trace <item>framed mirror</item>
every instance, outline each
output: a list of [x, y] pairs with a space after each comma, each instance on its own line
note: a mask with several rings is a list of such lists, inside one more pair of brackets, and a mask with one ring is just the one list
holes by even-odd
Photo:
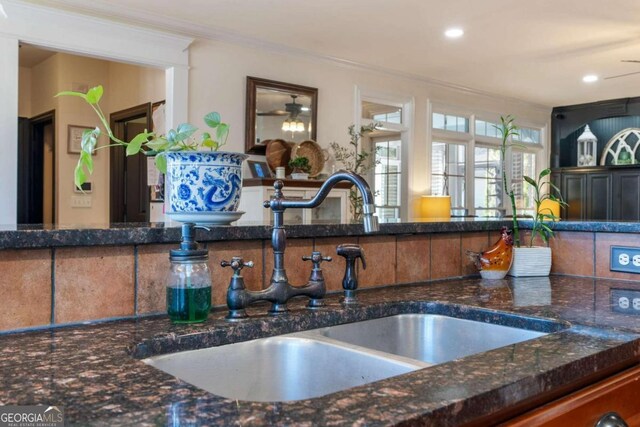
[[275, 139], [281, 139], [286, 141], [301, 142], [307, 140], [317, 140], [317, 99], [318, 89], [299, 85], [252, 77], [247, 76], [246, 107], [245, 152], [255, 154], [265, 154], [266, 146], [269, 141]]

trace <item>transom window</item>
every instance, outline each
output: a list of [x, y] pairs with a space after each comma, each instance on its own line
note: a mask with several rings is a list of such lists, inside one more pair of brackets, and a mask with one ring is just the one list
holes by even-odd
[[441, 113], [434, 112], [432, 116], [433, 126], [434, 129], [447, 130], [447, 131], [469, 133], [469, 119], [465, 117]]

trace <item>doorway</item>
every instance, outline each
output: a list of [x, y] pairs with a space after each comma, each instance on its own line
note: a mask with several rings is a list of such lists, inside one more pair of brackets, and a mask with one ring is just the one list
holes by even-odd
[[[127, 157], [121, 146], [110, 148], [110, 219], [111, 223], [128, 222], [149, 222], [149, 190], [147, 184], [147, 156], [139, 155]], [[151, 102], [139, 105], [110, 114], [110, 125], [116, 137], [124, 141], [130, 141], [137, 133], [152, 129], [151, 108]]]
[[22, 224], [52, 224], [56, 223], [55, 209], [55, 111], [50, 111], [32, 118], [18, 117], [19, 136], [18, 141], [18, 192], [17, 223]]

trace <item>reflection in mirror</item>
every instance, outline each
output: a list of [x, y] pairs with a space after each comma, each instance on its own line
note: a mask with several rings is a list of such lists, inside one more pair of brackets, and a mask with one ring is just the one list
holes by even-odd
[[318, 89], [314, 88], [251, 77], [247, 77], [246, 132], [246, 142], [245, 151], [249, 153], [264, 154], [266, 145], [270, 140], [279, 139], [296, 142], [300, 142], [311, 139], [316, 140], [317, 98]]
[[[114, 192], [111, 175], [128, 174], [129, 179], [120, 179], [122, 186], [126, 181], [141, 183], [146, 173], [146, 163], [139, 165], [135, 170], [113, 169], [119, 163], [110, 158], [109, 149], [97, 150], [94, 156], [94, 173], [84, 192], [77, 190], [73, 183], [74, 166], [78, 160], [77, 131], [99, 125], [97, 117], [80, 99], [71, 97], [55, 98], [57, 92], [71, 90], [85, 92], [91, 87], [101, 84], [106, 89], [100, 104], [106, 116], [121, 122], [122, 131], [136, 126], [150, 128], [148, 113], [150, 103], [165, 99], [165, 70], [138, 66], [59, 52], [21, 43], [19, 54], [18, 122], [20, 127], [18, 146], [18, 224], [46, 223], [61, 227], [107, 224], [113, 221], [133, 220], [133, 218], [113, 217], [109, 211], [115, 201], [114, 194], [129, 195], [126, 204], [135, 207], [140, 214], [135, 220], [147, 220], [150, 206], [146, 184], [140, 189], [135, 201], [125, 187]], [[131, 107], [144, 105], [145, 113], [121, 118], [117, 113], [132, 112]], [[108, 145], [104, 137], [97, 146]], [[138, 119], [143, 119], [144, 123], [138, 124]]]

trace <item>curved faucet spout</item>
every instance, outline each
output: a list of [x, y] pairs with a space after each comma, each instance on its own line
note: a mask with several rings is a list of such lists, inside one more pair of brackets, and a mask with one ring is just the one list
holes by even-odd
[[276, 192], [275, 197], [264, 203], [264, 207], [271, 207], [274, 213], [281, 212], [288, 208], [303, 208], [310, 209], [319, 206], [326, 198], [330, 192], [339, 182], [346, 181], [353, 183], [361, 193], [363, 200], [364, 228], [367, 233], [379, 231], [379, 227], [377, 219], [375, 215], [374, 200], [373, 194], [367, 182], [359, 175], [349, 171], [344, 170], [340, 170], [331, 175], [323, 184], [313, 198], [305, 200], [291, 200], [283, 197], [281, 191], [283, 185], [281, 181], [277, 181], [274, 185]]

